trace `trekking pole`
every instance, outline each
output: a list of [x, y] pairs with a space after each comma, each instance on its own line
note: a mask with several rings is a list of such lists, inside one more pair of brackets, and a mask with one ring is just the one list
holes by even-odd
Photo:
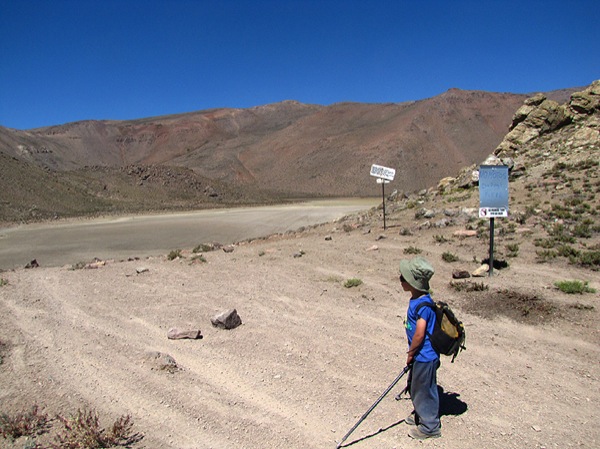
[[339, 449], [346, 440], [352, 433], [367, 417], [372, 411], [384, 398], [398, 382], [412, 367], [412, 364], [406, 366], [403, 370], [389, 386], [375, 402], [362, 416], [358, 421], [348, 432], [342, 439], [337, 446], [336, 449]]

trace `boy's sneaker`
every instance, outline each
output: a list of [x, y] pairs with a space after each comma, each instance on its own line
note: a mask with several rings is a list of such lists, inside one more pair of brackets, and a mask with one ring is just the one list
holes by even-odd
[[413, 412], [404, 419], [404, 423], [410, 426], [416, 426], [417, 424], [415, 418], [416, 418], [416, 414]]
[[437, 438], [441, 437], [441, 431], [439, 430], [433, 433], [426, 433], [421, 430], [419, 426], [412, 428], [408, 431], [408, 436], [414, 439], [419, 440], [423, 440], [431, 438]]

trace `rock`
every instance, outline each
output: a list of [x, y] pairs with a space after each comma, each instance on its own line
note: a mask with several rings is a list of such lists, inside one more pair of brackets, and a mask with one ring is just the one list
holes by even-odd
[[38, 268], [39, 266], [39, 264], [36, 259], [34, 259], [27, 264], [25, 266], [26, 269], [34, 268]]
[[471, 273], [472, 276], [475, 277], [483, 277], [488, 273], [489, 269], [489, 265], [485, 264], [482, 264], [482, 265]]
[[454, 232], [453, 235], [457, 237], [473, 237], [477, 235], [477, 231], [473, 230], [458, 230]]
[[167, 334], [168, 339], [202, 339], [203, 337], [200, 330], [191, 330], [183, 331], [176, 328], [170, 328]]
[[376, 238], [376, 241], [382, 240], [388, 238], [385, 235], [381, 234]]
[[222, 249], [225, 253], [232, 253], [234, 250], [234, 246], [232, 245], [225, 245], [227, 246], [223, 246]]
[[95, 261], [87, 264], [85, 266], [86, 269], [97, 269], [102, 267], [106, 265], [106, 261], [98, 260]]
[[455, 270], [454, 272], [453, 270], [452, 277], [454, 279], [465, 279], [471, 277], [470, 273], [468, 271], [464, 270]]
[[380, 248], [376, 245], [372, 245], [371, 247], [367, 248], [366, 252], [367, 251], [376, 251]]
[[149, 271], [149, 269], [145, 267], [140, 267], [136, 268], [136, 274], [141, 274]]
[[144, 354], [144, 362], [150, 365], [150, 369], [153, 370], [166, 371], [170, 373], [173, 373], [179, 370], [179, 368], [175, 360], [172, 356], [156, 351], [151, 351]]
[[327, 235], [326, 237], [325, 235], [325, 239], [326, 241], [330, 241], [332, 240], [332, 236], [331, 235]]
[[242, 324], [242, 321], [238, 314], [236, 309], [231, 309], [221, 313], [211, 318], [211, 322], [213, 326], [218, 327], [224, 329], [233, 329], [237, 327]]

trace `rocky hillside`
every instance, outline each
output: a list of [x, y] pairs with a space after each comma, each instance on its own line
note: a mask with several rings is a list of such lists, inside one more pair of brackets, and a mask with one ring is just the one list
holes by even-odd
[[[497, 233], [510, 242], [499, 249], [500, 258], [515, 256], [519, 250], [533, 253], [541, 263], [562, 259], [586, 268], [600, 269], [600, 204], [596, 196], [600, 193], [600, 81], [596, 81], [582, 92], [573, 93], [567, 103], [561, 104], [540, 94], [527, 99], [514, 115], [509, 132], [493, 152], [481, 164], [503, 164], [509, 166], [509, 219], [498, 219]], [[461, 169], [457, 176], [443, 178], [436, 187], [416, 193], [395, 192], [388, 200], [389, 223], [402, 227], [401, 233], [411, 233], [416, 228], [443, 228], [454, 225], [463, 225], [479, 236], [489, 235], [489, 220], [478, 219], [479, 194], [477, 164]], [[407, 214], [411, 224], [406, 226]]]
[[[309, 196], [377, 196], [380, 192], [368, 170], [373, 163], [396, 168], [396, 178], [390, 187], [410, 191], [429, 187], [467, 165], [479, 162], [503, 140], [515, 110], [524, 103], [527, 96], [452, 89], [439, 96], [421, 101], [399, 104], [366, 104], [346, 103], [327, 106], [307, 105], [292, 101], [246, 109], [222, 109], [128, 121], [86, 121], [25, 131], [0, 128], [0, 155], [2, 159], [0, 183], [0, 221], [24, 221], [65, 216], [208, 207], [219, 205], [272, 201]], [[552, 92], [554, 98], [565, 98], [569, 90]]]

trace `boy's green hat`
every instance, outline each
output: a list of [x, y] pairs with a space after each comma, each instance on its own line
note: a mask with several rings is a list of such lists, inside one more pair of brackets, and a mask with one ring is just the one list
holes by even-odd
[[416, 257], [409, 260], [400, 260], [400, 272], [406, 281], [414, 288], [423, 292], [429, 292], [430, 289], [429, 282], [434, 273], [434, 269], [428, 261], [422, 257]]

